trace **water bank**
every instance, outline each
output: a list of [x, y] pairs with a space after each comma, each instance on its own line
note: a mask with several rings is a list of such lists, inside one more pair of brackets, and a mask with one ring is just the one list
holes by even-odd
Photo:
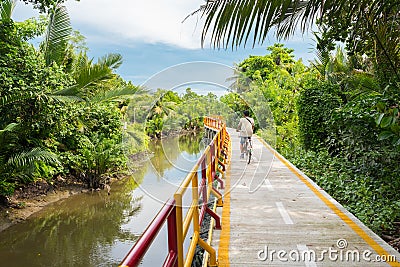
[[[38, 212], [50, 204], [54, 203], [80, 193], [86, 193], [93, 190], [87, 188], [87, 185], [71, 177], [65, 178], [59, 177], [51, 184], [43, 180], [36, 181], [36, 182], [17, 189], [11, 197], [3, 200], [3, 203], [0, 203], [0, 232], [3, 231], [11, 226], [24, 221], [30, 216]], [[145, 160], [148, 159], [150, 154], [147, 152], [138, 152], [130, 157], [137, 162], [137, 168], [139, 168], [143, 165]], [[114, 181], [126, 178], [128, 175], [119, 174], [111, 179], [111, 185]]]

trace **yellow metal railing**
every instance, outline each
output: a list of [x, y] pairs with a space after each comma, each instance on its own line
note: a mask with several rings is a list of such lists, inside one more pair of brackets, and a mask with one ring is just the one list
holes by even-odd
[[[222, 178], [227, 165], [230, 161], [230, 137], [226, 130], [226, 126], [221, 117], [205, 117], [204, 122], [205, 130], [213, 132], [213, 139], [207, 147], [200, 158], [181, 184], [179, 188], [174, 195], [174, 199], [168, 200], [164, 206], [153, 220], [137, 242], [119, 265], [125, 267], [138, 266], [150, 246], [164, 224], [168, 223], [168, 255], [164, 262], [163, 266], [169, 266], [178, 267], [191, 266], [197, 245], [201, 246], [208, 254], [208, 266], [218, 266], [217, 256], [214, 248], [200, 237], [201, 226], [206, 213], [208, 213], [215, 221], [215, 229], [221, 229], [221, 222], [220, 218], [213, 210], [208, 207], [208, 202], [212, 193], [216, 198], [216, 205], [223, 206], [222, 195], [214, 185], [216, 180], [222, 189], [224, 185]], [[183, 198], [188, 188], [192, 191], [191, 201], [184, 216]], [[188, 250], [185, 257], [184, 248], [184, 242], [192, 225], [193, 231]]]
[[[219, 118], [206, 117], [204, 120], [204, 126], [216, 132], [210, 145], [207, 147], [202, 156], [182, 183], [180, 187], [174, 195], [176, 207], [178, 255], [178, 267], [186, 266], [185, 267], [191, 266], [194, 254], [196, 249], [196, 245], [199, 245], [209, 253], [209, 261], [208, 266], [218, 266], [217, 258], [215, 249], [200, 237], [200, 229], [202, 221], [206, 212], [210, 214], [217, 221], [216, 228], [221, 228], [220, 218], [207, 206], [210, 194], [213, 194], [217, 199], [217, 204], [222, 207], [222, 196], [214, 186], [214, 180], [218, 180], [221, 187], [223, 187], [223, 180], [217, 176], [217, 171], [222, 174], [225, 167], [229, 161], [230, 155], [230, 140], [224, 122]], [[192, 201], [187, 211], [185, 216], [183, 216], [183, 205], [182, 200], [185, 193], [190, 186], [192, 193]], [[185, 259], [184, 258], [183, 244], [191, 224], [193, 227], [193, 232], [189, 247]], [[202, 204], [199, 204], [200, 195], [202, 198]], [[199, 181], [199, 173], [201, 173], [201, 181]]]

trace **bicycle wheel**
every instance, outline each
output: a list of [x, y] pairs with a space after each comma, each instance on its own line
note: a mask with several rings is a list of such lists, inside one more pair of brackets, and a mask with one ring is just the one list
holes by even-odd
[[247, 154], [248, 158], [247, 159], [247, 163], [250, 164], [252, 156], [252, 146], [251, 139], [249, 138], [246, 143], [247, 143], [247, 150], [248, 148]]
[[241, 159], [245, 158], [245, 154], [247, 157], [248, 149], [248, 145], [247, 141], [243, 144], [243, 148], [241, 152]]

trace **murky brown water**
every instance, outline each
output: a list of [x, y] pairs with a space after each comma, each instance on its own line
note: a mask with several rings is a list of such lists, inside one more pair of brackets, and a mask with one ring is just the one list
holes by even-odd
[[[199, 156], [203, 146], [199, 145], [202, 135], [178, 137], [162, 141], [151, 143], [150, 148], [154, 155], [129, 178], [112, 183], [111, 195], [107, 195], [104, 191], [98, 192], [79, 194], [50, 205], [43, 210], [33, 215], [26, 221], [11, 227], [0, 233], [0, 266], [8, 267], [37, 266], [117, 266], [168, 198], [172, 196], [180, 182], [186, 175], [186, 170], [190, 170]], [[166, 235], [165, 231], [155, 240], [155, 244], [148, 252], [142, 266], [160, 266], [166, 254]], [[141, 182], [139, 187], [135, 181]]]

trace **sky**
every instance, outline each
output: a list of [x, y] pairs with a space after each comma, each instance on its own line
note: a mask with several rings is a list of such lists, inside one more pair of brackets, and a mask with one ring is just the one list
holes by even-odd
[[[184, 22], [185, 17], [197, 9], [205, 1], [201, 0], [153, 0], [149, 1], [137, 0], [83, 0], [79, 2], [68, 0], [65, 4], [71, 19], [72, 27], [86, 37], [86, 42], [89, 49], [88, 56], [96, 59], [109, 53], [120, 53], [124, 59], [124, 63], [116, 72], [126, 80], [136, 85], [143, 85], [152, 77], [166, 69], [191, 62], [212, 62], [225, 65], [229, 68], [245, 59], [251, 55], [265, 55], [267, 52], [266, 48], [278, 41], [272, 35], [264, 44], [252, 47], [252, 43], [237, 49], [212, 49], [208, 43], [202, 49], [200, 40], [202, 25], [202, 19], [197, 15], [191, 16]], [[294, 54], [297, 59], [302, 58], [306, 65], [314, 56], [312, 50], [314, 43], [310, 35], [302, 35], [298, 33], [288, 41], [282, 41], [286, 46], [295, 50]], [[30, 5], [26, 5], [18, 0], [12, 17], [16, 21], [20, 21], [37, 16], [37, 12]], [[212, 74], [210, 69], [198, 70]]]

